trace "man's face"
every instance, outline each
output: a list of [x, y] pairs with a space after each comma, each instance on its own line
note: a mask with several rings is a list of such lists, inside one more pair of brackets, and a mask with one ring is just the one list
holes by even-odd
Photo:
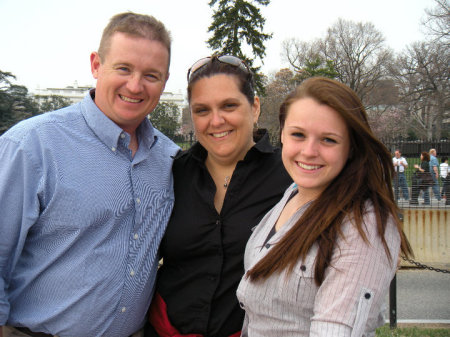
[[395, 156], [396, 158], [400, 158], [401, 154], [399, 151], [395, 151]]
[[101, 111], [125, 131], [132, 134], [145, 117], [154, 110], [164, 89], [168, 76], [169, 53], [167, 49], [161, 42], [133, 36], [124, 33], [116, 32], [111, 38], [109, 48], [102, 63], [97, 52], [91, 53], [91, 70], [94, 77], [97, 81], [95, 97], [95, 102]]

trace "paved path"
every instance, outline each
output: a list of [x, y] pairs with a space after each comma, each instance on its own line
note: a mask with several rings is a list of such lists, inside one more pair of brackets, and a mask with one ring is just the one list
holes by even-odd
[[[397, 318], [398, 322], [406, 321], [433, 322], [450, 323], [450, 274], [425, 270], [410, 269], [406, 270], [401, 270], [397, 272]], [[389, 297], [387, 297], [387, 303], [389, 303]]]

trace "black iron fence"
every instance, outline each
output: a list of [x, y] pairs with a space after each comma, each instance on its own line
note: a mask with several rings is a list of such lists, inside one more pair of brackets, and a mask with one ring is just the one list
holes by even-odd
[[[432, 185], [426, 184], [416, 173], [415, 164], [420, 165], [420, 152], [428, 152], [432, 148], [436, 149], [439, 163], [442, 157], [450, 157], [450, 141], [445, 140], [437, 141], [414, 141], [384, 140], [382, 141], [394, 156], [395, 150], [399, 149], [408, 162], [408, 166], [404, 173], [400, 173], [395, 176], [393, 181], [394, 195], [397, 202], [400, 208], [450, 208], [450, 201], [445, 192], [450, 196], [450, 177], [444, 179], [440, 176]], [[176, 135], [173, 139], [182, 149], [188, 149], [196, 141], [194, 133], [192, 133]], [[275, 146], [279, 146], [279, 139], [278, 135], [273, 135], [270, 140]]]

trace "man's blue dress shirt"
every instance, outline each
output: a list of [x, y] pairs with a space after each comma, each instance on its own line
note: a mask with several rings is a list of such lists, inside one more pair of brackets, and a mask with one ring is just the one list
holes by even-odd
[[137, 129], [139, 147], [133, 158], [128, 146], [131, 137], [102, 113], [88, 94], [82, 102], [66, 108], [23, 121], [0, 137], [0, 325], [23, 326], [35, 331], [73, 337], [107, 336], [128, 336], [143, 326], [147, 309], [152, 297], [158, 262], [158, 248], [173, 207], [173, 180], [171, 170], [174, 156], [180, 148], [154, 128], [146, 118]]

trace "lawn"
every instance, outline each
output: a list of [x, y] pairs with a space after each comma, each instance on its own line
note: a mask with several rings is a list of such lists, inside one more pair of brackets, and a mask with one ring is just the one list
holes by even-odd
[[438, 328], [429, 328], [407, 327], [401, 327], [391, 330], [388, 324], [376, 330], [376, 337], [450, 337], [450, 329]]

